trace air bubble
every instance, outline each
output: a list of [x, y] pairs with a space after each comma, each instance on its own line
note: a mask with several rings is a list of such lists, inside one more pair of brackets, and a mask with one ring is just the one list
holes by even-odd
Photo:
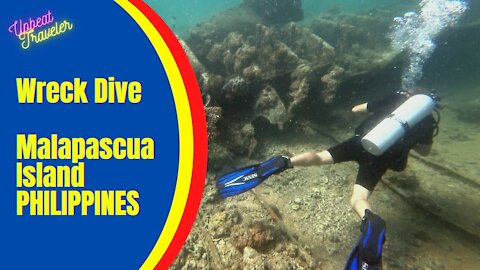
[[404, 71], [402, 77], [402, 89], [407, 89], [414, 85], [422, 76], [423, 65], [436, 48], [434, 41], [435, 36], [445, 28], [455, 25], [460, 17], [468, 7], [466, 1], [456, 0], [423, 0], [419, 3], [421, 8], [419, 14], [412, 12], [405, 13], [403, 17], [395, 17], [389, 35], [391, 42], [392, 48], [399, 51], [404, 51], [408, 54], [409, 60], [409, 65]]

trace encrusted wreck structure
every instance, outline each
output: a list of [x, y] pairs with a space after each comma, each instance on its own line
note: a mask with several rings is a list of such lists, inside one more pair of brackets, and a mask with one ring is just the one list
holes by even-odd
[[[258, 127], [255, 123], [259, 119], [280, 130], [294, 128], [291, 123], [296, 119], [323, 114], [326, 119], [329, 106], [356, 92], [360, 95], [366, 93], [366, 89], [377, 86], [370, 84], [387, 73], [398, 72], [398, 66], [402, 64], [401, 58], [391, 50], [386, 36], [390, 23], [383, 12], [375, 11], [363, 15], [341, 14], [334, 10], [321, 15], [308, 26], [303, 26], [295, 22], [304, 18], [300, 0], [245, 0], [240, 6], [226, 11], [195, 27], [183, 43], [197, 75], [203, 95], [208, 102], [206, 106], [208, 127], [210, 134], [210, 165], [220, 167], [224, 165], [216, 162], [230, 160], [225, 156], [252, 156], [258, 143], [255, 134]], [[363, 89], [351, 89], [352, 84], [365, 85]]]

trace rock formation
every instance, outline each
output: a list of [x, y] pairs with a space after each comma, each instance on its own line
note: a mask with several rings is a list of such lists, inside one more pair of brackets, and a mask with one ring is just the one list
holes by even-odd
[[[389, 28], [389, 22], [383, 12], [375, 11], [363, 15], [354, 14], [328, 13], [323, 14], [313, 21], [310, 27], [300, 26], [293, 21], [301, 19], [301, 2], [293, 0], [245, 0], [240, 6], [219, 14], [207, 22], [197, 25], [186, 40], [187, 53], [196, 71], [202, 92], [211, 98], [210, 106], [221, 108], [221, 115], [210, 107], [207, 111], [207, 119], [212, 119], [211, 113], [218, 118], [215, 129], [209, 132], [217, 132], [223, 136], [210, 136], [210, 142], [235, 156], [251, 156], [257, 145], [255, 126], [251, 124], [260, 117], [265, 119], [280, 130], [284, 129], [288, 121], [310, 115], [310, 109], [323, 110], [335, 103], [339, 92], [350, 91], [349, 82], [364, 81], [367, 89], [369, 80], [374, 80], [376, 76], [383, 76], [382, 71], [391, 70], [402, 63], [401, 58], [392, 52], [385, 34]], [[276, 6], [266, 11], [265, 7]], [[363, 89], [354, 89], [361, 94]], [[291, 16], [285, 16], [289, 11]]]

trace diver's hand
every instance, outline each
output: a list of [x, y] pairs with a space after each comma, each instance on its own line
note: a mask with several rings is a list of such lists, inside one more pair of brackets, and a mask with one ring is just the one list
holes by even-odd
[[352, 112], [357, 113], [363, 112], [367, 112], [367, 104], [369, 103], [365, 103], [357, 105], [352, 108]]

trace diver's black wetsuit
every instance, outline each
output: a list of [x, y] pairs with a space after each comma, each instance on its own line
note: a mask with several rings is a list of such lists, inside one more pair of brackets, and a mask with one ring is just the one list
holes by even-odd
[[381, 99], [367, 104], [368, 112], [374, 113], [361, 123], [355, 130], [355, 135], [346, 141], [328, 149], [333, 158], [334, 163], [338, 163], [348, 161], [356, 161], [359, 165], [359, 170], [357, 176], [356, 183], [372, 191], [387, 169], [391, 169], [395, 171], [401, 171], [405, 169], [407, 162], [409, 151], [417, 144], [422, 144], [431, 145], [436, 124], [435, 120], [432, 115], [428, 115], [413, 127], [407, 131], [405, 135], [385, 152], [379, 156], [372, 155], [363, 148], [361, 144], [361, 138], [365, 135], [406, 100], [406, 95], [396, 93], [387, 96]]

